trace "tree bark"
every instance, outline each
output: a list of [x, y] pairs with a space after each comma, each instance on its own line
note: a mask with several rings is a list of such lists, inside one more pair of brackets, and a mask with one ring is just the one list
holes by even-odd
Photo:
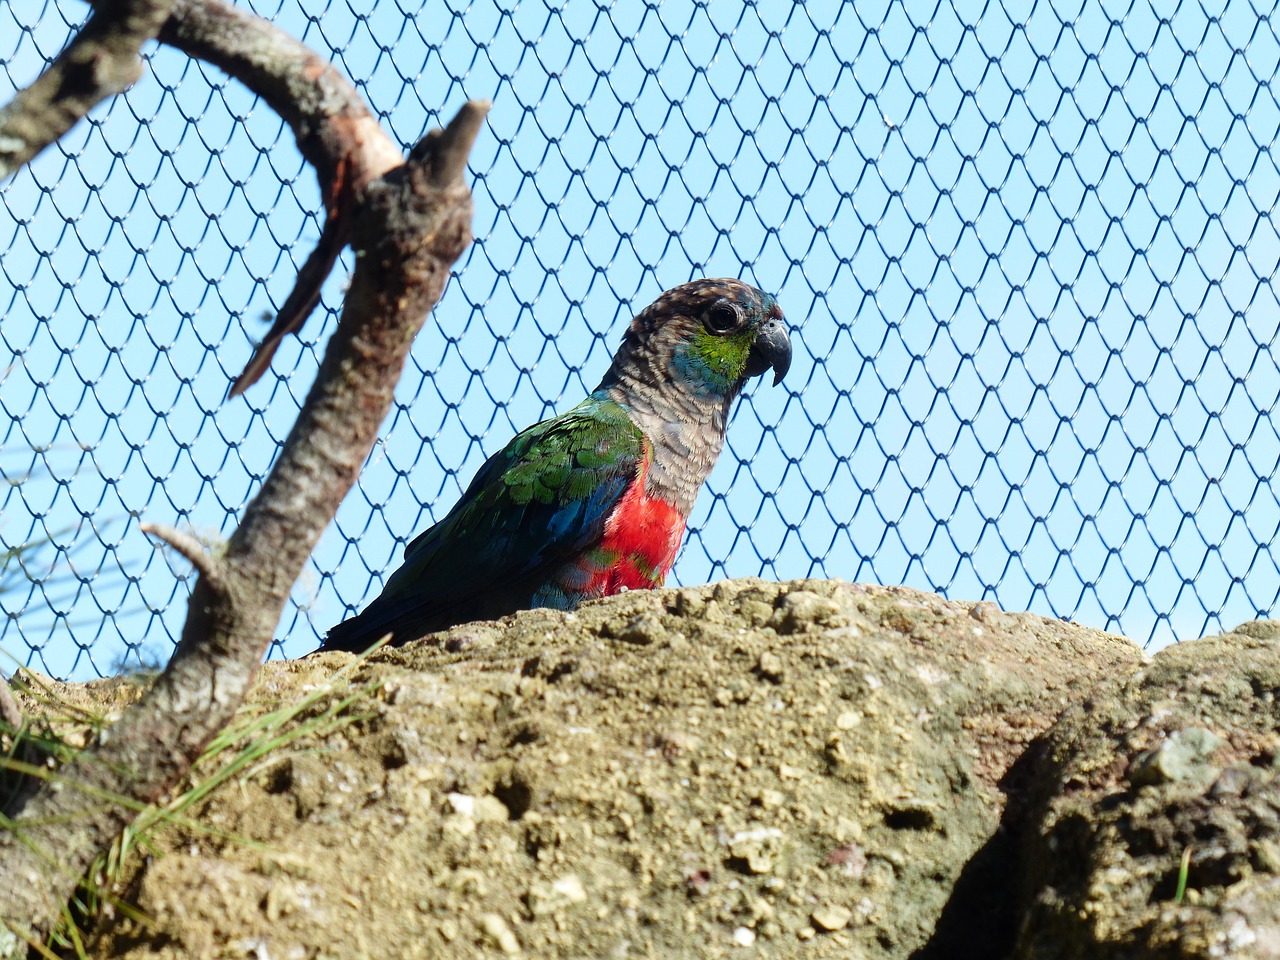
[[0, 112], [0, 181], [5, 179], [70, 130], [98, 103], [127, 89], [142, 76], [141, 47], [155, 36], [166, 20], [176, 0], [99, 0], [93, 15], [80, 32], [33, 84], [21, 91]]
[[330, 211], [338, 208], [355, 252], [355, 268], [339, 322], [306, 401], [272, 469], [226, 545], [209, 551], [188, 535], [151, 524], [144, 529], [186, 556], [199, 572], [176, 653], [146, 696], [23, 806], [0, 835], [0, 920], [27, 938], [47, 930], [93, 860], [131, 820], [138, 805], [156, 801], [185, 774], [212, 736], [228, 723], [248, 692], [296, 578], [362, 467], [387, 412], [414, 337], [444, 290], [452, 265], [471, 241], [472, 198], [463, 177], [470, 150], [489, 107], [485, 102], [468, 102], [445, 129], [429, 132], [405, 160], [348, 83], [333, 68], [267, 22], [216, 0], [179, 0], [161, 38], [230, 72], [270, 103], [294, 127], [303, 155], [317, 167]]

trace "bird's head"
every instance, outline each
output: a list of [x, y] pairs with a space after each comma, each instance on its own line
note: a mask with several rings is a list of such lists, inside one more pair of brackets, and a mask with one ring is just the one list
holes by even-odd
[[791, 363], [791, 342], [781, 310], [772, 296], [736, 279], [703, 279], [669, 289], [633, 319], [609, 375], [613, 377], [629, 374], [649, 383], [671, 383], [697, 396], [733, 399], [748, 379], [773, 369], [775, 385], [783, 379]]

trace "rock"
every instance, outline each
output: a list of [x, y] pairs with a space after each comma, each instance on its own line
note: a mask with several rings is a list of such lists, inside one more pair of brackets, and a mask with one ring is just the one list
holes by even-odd
[[1206, 784], [1215, 779], [1220, 769], [1208, 761], [1225, 741], [1206, 729], [1195, 726], [1172, 732], [1159, 746], [1139, 754], [1131, 767], [1130, 780], [1134, 785], [1174, 783], [1190, 781]]
[[807, 589], [793, 589], [779, 597], [771, 621], [781, 635], [846, 625], [850, 619], [835, 599]]
[[475, 812], [475, 798], [469, 795], [454, 792], [447, 794], [445, 799], [454, 815], [470, 818], [474, 818]]
[[782, 856], [785, 839], [781, 830], [770, 827], [761, 827], [735, 834], [729, 841], [730, 863], [738, 869], [751, 874], [762, 874], [770, 872]]
[[779, 655], [773, 651], [767, 650], [760, 654], [756, 668], [757, 673], [764, 679], [777, 683], [783, 679], [784, 673], [783, 661]]
[[502, 916], [496, 913], [489, 912], [480, 914], [479, 920], [481, 928], [489, 940], [505, 954], [509, 956], [519, 955], [521, 951], [520, 943]]
[[570, 874], [557, 879], [549, 884], [536, 884], [531, 887], [526, 898], [530, 912], [536, 919], [587, 902], [587, 894], [582, 881], [575, 875]]
[[[355, 673], [354, 688], [367, 690], [333, 726], [311, 729], [287, 747], [289, 760], [261, 762], [228, 780], [183, 815], [213, 830], [171, 825], [148, 839], [113, 892], [153, 921], [150, 926], [124, 919], [100, 926], [88, 950], [98, 960], [177, 960], [191, 956], [239, 956], [237, 944], [260, 943], [270, 956], [465, 957], [520, 953], [543, 960], [614, 956], [707, 957], [750, 953], [802, 960], [1005, 957], [1016, 935], [1017, 820], [1029, 800], [1041, 738], [1062, 712], [1146, 666], [1145, 655], [1125, 639], [1030, 614], [970, 615], [972, 607], [913, 590], [813, 580], [777, 584], [749, 578], [702, 587], [634, 592], [585, 605], [573, 614], [534, 610], [377, 653]], [[351, 658], [328, 654], [263, 667], [256, 697], [272, 706], [295, 699]], [[1214, 718], [1183, 718], [1133, 745], [1133, 753], [1157, 747], [1174, 731], [1200, 726], [1229, 742], [1205, 761], [1231, 770], [1238, 744]], [[1212, 854], [1199, 846], [1192, 859], [1192, 890], [1206, 890]], [[337, 692], [306, 714], [308, 724], [349, 692]], [[1220, 783], [1249, 799], [1256, 781]], [[1115, 788], [1128, 790], [1127, 759], [1116, 768]], [[1134, 790], [1192, 789], [1191, 780]], [[1251, 694], [1232, 687], [1220, 694], [1243, 703]], [[1257, 845], [1257, 864], [1271, 863], [1275, 852]], [[290, 870], [266, 866], [264, 850]]]
[[811, 917], [814, 926], [819, 930], [827, 932], [832, 932], [844, 929], [849, 924], [853, 917], [853, 913], [844, 907], [831, 905], [825, 905], [813, 911]]
[[660, 619], [655, 616], [642, 614], [631, 619], [616, 635], [617, 639], [630, 643], [641, 645], [647, 645], [654, 642], [663, 635], [663, 627]]
[[1280, 956], [1280, 772], [1276, 767], [1280, 722], [1274, 702], [1280, 683], [1280, 649], [1270, 631], [1250, 625], [1228, 634], [1174, 645], [1159, 652], [1146, 669], [1111, 681], [1063, 717], [1047, 738], [1036, 803], [1028, 825], [1025, 920], [1014, 957], [1041, 960], [1084, 957], [1165, 960]]
[[1234, 633], [1262, 640], [1271, 640], [1280, 639], [1280, 620], [1267, 619], [1246, 622], [1235, 628]]
[[476, 798], [475, 797], [473, 817], [479, 822], [505, 821], [509, 819], [509, 809], [502, 801], [492, 795], [484, 795]]
[[756, 799], [760, 807], [766, 810], [775, 810], [780, 808], [786, 803], [786, 797], [781, 791], [766, 788], [761, 790]]

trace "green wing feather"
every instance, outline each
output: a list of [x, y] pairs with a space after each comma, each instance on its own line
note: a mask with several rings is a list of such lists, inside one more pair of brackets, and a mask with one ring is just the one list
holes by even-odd
[[330, 649], [359, 649], [391, 630], [398, 644], [463, 620], [487, 618], [529, 605], [531, 597], [547, 587], [566, 564], [600, 541], [607, 518], [634, 480], [649, 445], [621, 405], [594, 394], [572, 410], [526, 429], [486, 462], [450, 513], [407, 545], [404, 563], [388, 581], [382, 594], [362, 614], [332, 629], [324, 645]]
[[471, 556], [481, 561], [480, 576], [526, 572], [540, 555], [572, 553], [598, 536], [608, 513], [633, 479], [645, 448], [645, 438], [621, 406], [610, 400], [591, 397], [570, 411], [526, 429], [483, 466], [457, 504], [443, 520], [420, 535], [406, 547], [405, 565], [388, 584], [389, 590], [402, 573], [412, 579], [436, 564], [466, 564]]

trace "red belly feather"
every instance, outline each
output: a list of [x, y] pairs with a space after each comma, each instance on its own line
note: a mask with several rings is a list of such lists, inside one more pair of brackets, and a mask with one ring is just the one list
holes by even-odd
[[685, 528], [685, 520], [672, 505], [661, 499], [645, 494], [645, 480], [648, 469], [647, 462], [606, 523], [600, 553], [614, 561], [592, 577], [590, 592], [594, 595], [612, 595], [624, 589], [648, 589], [662, 584], [675, 559]]

